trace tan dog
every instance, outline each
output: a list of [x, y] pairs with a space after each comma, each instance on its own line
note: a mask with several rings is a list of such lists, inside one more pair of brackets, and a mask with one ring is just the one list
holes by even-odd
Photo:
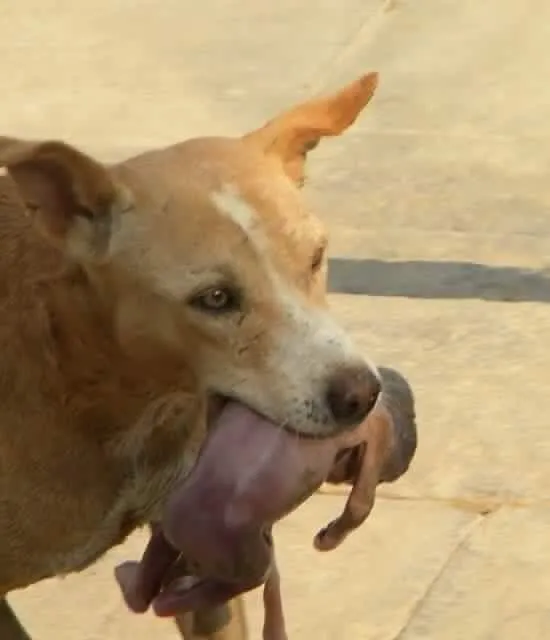
[[[173, 485], [191, 469], [208, 420], [215, 420], [219, 398], [232, 398], [301, 435], [328, 437], [361, 422], [375, 404], [380, 388], [379, 376], [325, 309], [326, 235], [319, 221], [305, 206], [300, 196], [306, 154], [322, 137], [340, 134], [355, 120], [376, 89], [376, 74], [369, 74], [330, 98], [305, 103], [240, 139], [198, 139], [149, 153], [108, 168], [65, 143], [0, 139], [0, 163], [12, 179], [0, 195], [0, 345], [2, 356], [0, 363], [0, 597], [47, 577], [78, 571], [90, 565], [140, 525], [158, 520]], [[0, 609], [0, 638], [18, 640], [25, 637], [5, 601]]]

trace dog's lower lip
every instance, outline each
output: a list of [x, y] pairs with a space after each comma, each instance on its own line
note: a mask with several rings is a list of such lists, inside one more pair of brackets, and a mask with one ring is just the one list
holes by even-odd
[[333, 434], [324, 434], [320, 433], [318, 434], [303, 432], [296, 429], [288, 424], [283, 424], [281, 427], [291, 434], [301, 439], [306, 440], [324, 440], [333, 437]]
[[[208, 392], [207, 413], [207, 426], [212, 425], [223, 409], [229, 402], [237, 402], [247, 407], [268, 420], [273, 420], [263, 412], [248, 403], [243, 401], [236, 396], [221, 393], [214, 391]], [[288, 423], [282, 422], [278, 426], [294, 436], [306, 440], [322, 440], [331, 438], [335, 434], [327, 433], [309, 433], [298, 430]]]

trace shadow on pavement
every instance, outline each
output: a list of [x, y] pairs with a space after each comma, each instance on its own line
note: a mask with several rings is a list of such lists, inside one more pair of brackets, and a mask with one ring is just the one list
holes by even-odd
[[466, 262], [408, 261], [394, 262], [372, 259], [330, 258], [329, 263], [329, 289], [331, 293], [360, 294], [374, 296], [389, 296], [416, 298], [449, 299], [471, 298], [494, 301], [550, 303], [550, 269], [541, 271], [515, 267], [495, 266]]

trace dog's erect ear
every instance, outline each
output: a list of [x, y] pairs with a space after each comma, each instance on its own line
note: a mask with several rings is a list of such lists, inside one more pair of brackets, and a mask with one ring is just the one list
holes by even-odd
[[322, 137], [339, 135], [353, 123], [374, 94], [378, 83], [378, 73], [369, 73], [332, 96], [316, 99], [303, 103], [271, 120], [263, 127], [244, 136], [244, 140], [262, 148], [266, 154], [275, 156], [280, 159], [287, 174], [300, 185], [303, 183], [306, 156], [309, 151], [316, 147]]
[[130, 194], [114, 182], [106, 168], [83, 153], [64, 143], [55, 141], [32, 142], [0, 137], [0, 167], [4, 167], [16, 184], [20, 196], [25, 207], [42, 231], [52, 240], [75, 258], [82, 260], [100, 260], [108, 248], [113, 214], [130, 206]]

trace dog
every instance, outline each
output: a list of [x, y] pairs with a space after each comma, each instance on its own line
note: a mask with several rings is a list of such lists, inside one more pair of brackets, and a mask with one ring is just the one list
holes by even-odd
[[0, 196], [0, 342], [3, 356], [0, 365], [0, 538], [0, 636], [6, 640], [27, 638], [4, 596], [46, 578], [85, 569], [140, 526], [161, 521], [167, 497], [192, 468], [208, 426], [218, 418], [220, 401], [235, 401], [305, 437], [328, 438], [362, 422], [375, 405], [380, 391], [380, 375], [326, 310], [326, 233], [300, 197], [307, 155], [324, 137], [339, 135], [353, 123], [376, 91], [377, 74], [367, 74], [332, 96], [306, 101], [240, 138], [200, 138], [148, 152], [109, 168], [67, 143], [0, 138], [0, 165], [7, 173]]

